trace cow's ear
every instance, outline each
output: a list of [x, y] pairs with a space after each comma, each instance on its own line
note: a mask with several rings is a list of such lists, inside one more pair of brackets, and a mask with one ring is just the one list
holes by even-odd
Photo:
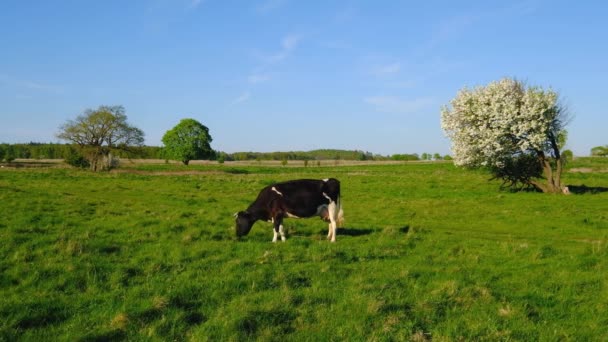
[[245, 211], [240, 211], [234, 214], [235, 219], [236, 218], [244, 216], [248, 216], [249, 214]]

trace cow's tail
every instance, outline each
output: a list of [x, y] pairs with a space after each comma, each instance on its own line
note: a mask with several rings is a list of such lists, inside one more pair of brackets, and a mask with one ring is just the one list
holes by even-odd
[[339, 227], [343, 227], [344, 225], [344, 215], [341, 203], [341, 198], [340, 194], [338, 194], [336, 203], [337, 219], [337, 226]]

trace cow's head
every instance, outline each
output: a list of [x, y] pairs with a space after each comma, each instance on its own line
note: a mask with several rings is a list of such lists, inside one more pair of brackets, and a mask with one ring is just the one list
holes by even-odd
[[240, 237], [248, 234], [252, 227], [255, 221], [249, 212], [242, 211], [235, 214], [236, 220], [236, 233], [237, 237]]

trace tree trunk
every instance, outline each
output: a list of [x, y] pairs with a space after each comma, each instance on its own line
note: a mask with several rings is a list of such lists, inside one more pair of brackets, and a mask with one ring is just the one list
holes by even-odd
[[544, 152], [538, 150], [538, 159], [543, 169], [543, 173], [546, 183], [539, 180], [530, 180], [531, 184], [535, 186], [539, 190], [545, 193], [563, 193], [563, 188], [561, 183], [562, 163], [559, 153], [556, 154], [557, 157], [555, 161], [556, 163], [556, 170], [554, 171], [551, 165], [551, 163], [546, 156]]

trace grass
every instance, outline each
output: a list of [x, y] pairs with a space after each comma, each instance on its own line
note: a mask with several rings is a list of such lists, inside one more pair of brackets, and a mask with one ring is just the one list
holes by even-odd
[[[606, 211], [608, 175], [595, 160], [575, 160], [573, 168], [592, 168], [592, 172], [566, 172], [565, 184], [586, 188], [572, 196], [501, 192], [485, 173], [461, 170], [445, 163], [303, 167], [204, 165], [137, 165], [121, 173], [93, 173], [68, 169], [0, 169], [0, 318], [0, 340], [59, 340], [82, 341], [129, 340], [311, 340], [448, 340], [608, 340], [607, 242], [608, 215]], [[331, 178], [341, 179], [346, 222], [334, 245], [326, 242], [326, 224], [317, 219], [287, 221], [288, 242], [273, 244], [270, 224], [257, 223], [248, 237], [235, 239], [232, 214], [247, 207], [261, 188], [273, 182], [297, 178]]]

